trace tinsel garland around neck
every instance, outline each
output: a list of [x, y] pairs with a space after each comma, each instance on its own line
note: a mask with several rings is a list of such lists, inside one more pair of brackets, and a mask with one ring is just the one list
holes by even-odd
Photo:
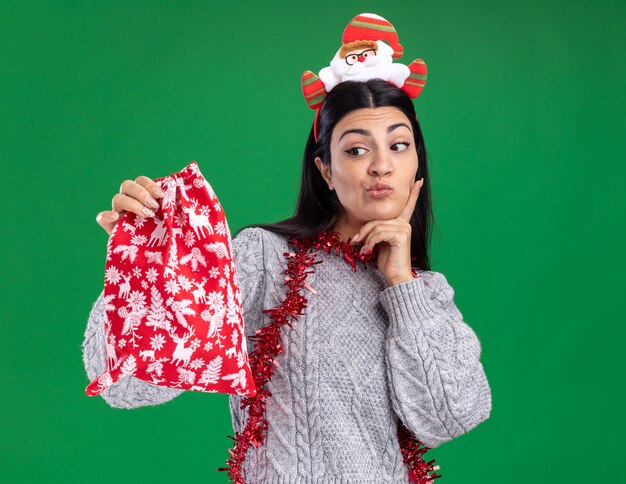
[[[292, 238], [288, 241], [297, 249], [293, 252], [287, 252], [283, 254], [288, 260], [284, 281], [289, 289], [282, 305], [261, 311], [270, 315], [272, 322], [258, 330], [250, 339], [255, 341], [255, 349], [249, 355], [249, 362], [258, 392], [254, 397], [241, 397], [241, 409], [247, 408], [248, 417], [243, 430], [235, 433], [235, 437], [229, 436], [236, 443], [229, 451], [231, 458], [226, 460], [227, 467], [217, 468], [217, 471], [227, 471], [231, 481], [236, 484], [245, 484], [243, 473], [243, 465], [248, 451], [252, 444], [257, 448], [265, 442], [268, 423], [265, 417], [267, 400], [272, 394], [266, 387], [274, 373], [274, 367], [279, 365], [275, 358], [284, 351], [280, 343], [281, 328], [286, 325], [290, 327], [302, 313], [308, 301], [301, 292], [303, 287], [316, 295], [316, 291], [306, 282], [307, 275], [315, 271], [308, 269], [315, 264], [319, 264], [323, 260], [316, 260], [316, 251], [323, 248], [329, 255], [332, 250], [352, 266], [354, 273], [357, 268], [357, 262], [361, 262], [365, 270], [368, 263], [377, 268], [378, 245], [362, 254], [357, 251], [359, 246], [353, 247], [351, 240], [341, 241], [339, 233], [332, 231], [324, 231], [313, 240], [306, 238], [300, 239]], [[398, 427], [398, 438], [404, 461], [409, 467], [409, 482], [419, 484], [428, 484], [441, 477], [435, 472], [440, 466], [434, 466], [434, 459], [428, 462], [424, 462], [423, 455], [429, 448], [423, 445], [407, 427], [400, 421]], [[412, 271], [414, 277], [420, 277], [415, 267]]]

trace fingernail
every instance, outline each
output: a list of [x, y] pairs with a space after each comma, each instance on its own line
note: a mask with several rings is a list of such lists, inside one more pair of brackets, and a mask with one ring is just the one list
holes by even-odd
[[146, 199], [147, 204], [154, 208], [158, 208], [159, 206], [158, 202], [155, 199], [149, 195], [148, 195]]
[[162, 189], [157, 186], [156, 188], [155, 186], [154, 192], [157, 197], [163, 197], [165, 194]]
[[108, 214], [108, 218], [109, 220], [113, 220], [117, 219], [117, 212], [112, 212]]
[[155, 213], [153, 211], [146, 207], [143, 207], [142, 209], [142, 213], [147, 216], [150, 217], [154, 217], [155, 215]]
[[352, 241], [357, 241], [360, 235], [358, 232], [353, 238]]

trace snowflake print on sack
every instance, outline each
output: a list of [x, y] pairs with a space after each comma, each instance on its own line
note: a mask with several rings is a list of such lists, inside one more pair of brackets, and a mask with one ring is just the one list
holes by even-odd
[[134, 377], [159, 386], [212, 393], [216, 392], [251, 397], [257, 393], [249, 363], [244, 332], [242, 301], [233, 255], [231, 236], [224, 213], [212, 188], [202, 175], [196, 163], [193, 161], [182, 170], [169, 176], [155, 179], [165, 193], [153, 218], [138, 216], [131, 212], [124, 213], [114, 228], [108, 241], [104, 282], [106, 361], [105, 372], [93, 380], [84, 391], [89, 396], [98, 395], [121, 378]]

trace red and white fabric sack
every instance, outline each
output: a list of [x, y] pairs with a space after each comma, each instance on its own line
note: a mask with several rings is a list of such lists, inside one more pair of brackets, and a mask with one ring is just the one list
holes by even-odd
[[253, 396], [257, 393], [249, 364], [244, 329], [242, 302], [233, 254], [231, 236], [224, 212], [212, 188], [202, 175], [196, 162], [192, 162], [181, 171], [155, 180], [165, 192], [154, 218], [138, 216], [132, 212], [124, 213], [112, 231], [107, 244], [104, 293], [105, 307], [106, 371], [91, 382], [84, 391], [90, 396], [97, 395], [121, 378], [132, 376], [156, 385], [195, 391]]

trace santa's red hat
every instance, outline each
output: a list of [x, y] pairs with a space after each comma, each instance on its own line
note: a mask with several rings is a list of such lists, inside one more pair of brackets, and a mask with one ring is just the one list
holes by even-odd
[[397, 33], [392, 24], [382, 17], [378, 15], [370, 13], [364, 13], [358, 15], [351, 20], [343, 32], [342, 41], [345, 44], [361, 40], [377, 41], [381, 40], [386, 42], [393, 48], [394, 52], [392, 55], [393, 59], [402, 57], [404, 49], [399, 42]]

